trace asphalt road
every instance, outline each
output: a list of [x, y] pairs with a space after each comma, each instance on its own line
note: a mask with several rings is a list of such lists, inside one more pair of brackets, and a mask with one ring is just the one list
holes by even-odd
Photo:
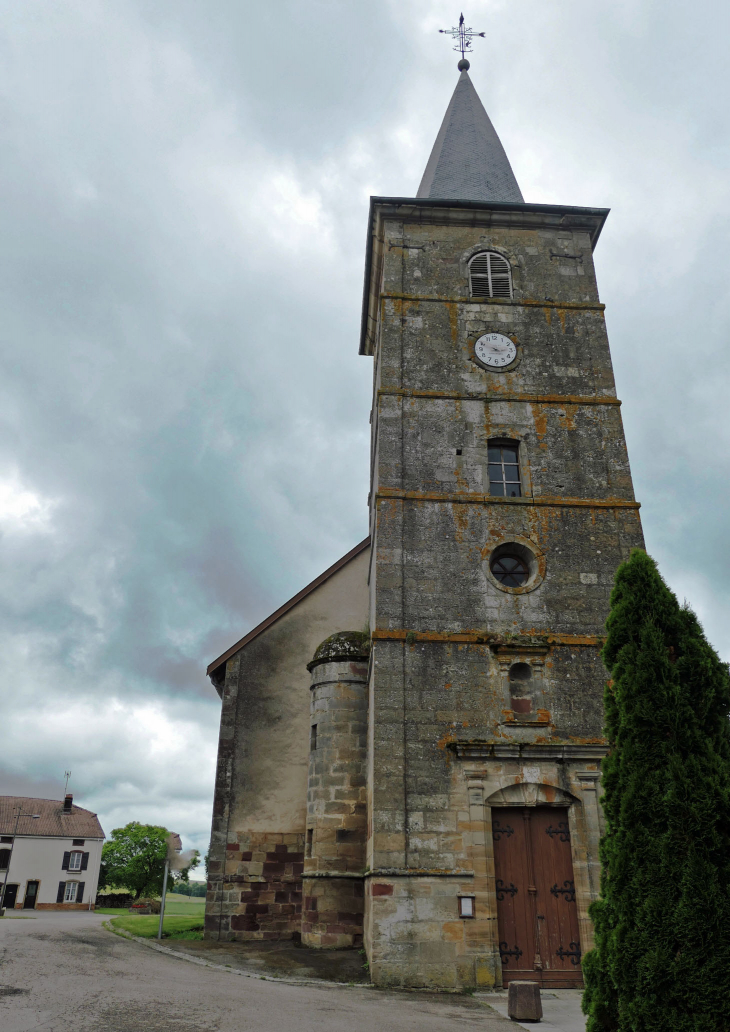
[[0, 1029], [4, 1032], [88, 1032], [208, 1032], [443, 1032], [456, 1028], [460, 1032], [503, 1032], [516, 1026], [480, 1001], [467, 997], [379, 991], [365, 988], [295, 985], [219, 971], [170, 957], [102, 929], [103, 916], [90, 913], [40, 912], [27, 919], [7, 918], [0, 921]]

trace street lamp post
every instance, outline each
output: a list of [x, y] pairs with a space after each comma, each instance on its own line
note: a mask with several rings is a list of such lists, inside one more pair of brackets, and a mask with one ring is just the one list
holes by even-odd
[[27, 814], [22, 812], [22, 806], [18, 806], [18, 811], [15, 817], [15, 825], [13, 839], [9, 853], [8, 860], [3, 883], [2, 895], [1, 916], [4, 916], [5, 910], [4, 904], [6, 887], [12, 859], [12, 855], [17, 835], [18, 824], [21, 817], [25, 817], [33, 819], [39, 819], [41, 815], [35, 814]]

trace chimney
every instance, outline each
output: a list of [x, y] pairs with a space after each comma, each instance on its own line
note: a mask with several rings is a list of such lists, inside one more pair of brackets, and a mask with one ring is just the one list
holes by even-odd
[[66, 794], [63, 805], [63, 813], [71, 813], [72, 809], [73, 795], [71, 794]]

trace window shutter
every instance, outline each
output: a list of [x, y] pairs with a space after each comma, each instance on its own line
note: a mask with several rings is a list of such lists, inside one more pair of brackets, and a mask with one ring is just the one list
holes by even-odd
[[82, 855], [81, 867], [80, 870], [87, 870], [88, 866], [89, 853], [85, 851]]
[[65, 882], [61, 881], [59, 884], [56, 903], [63, 903], [64, 899], [65, 889]]
[[63, 856], [62, 869], [67, 871], [69, 868], [70, 855], [70, 851], [64, 852]]
[[83, 901], [83, 897], [85, 884], [84, 882], [79, 882], [78, 886], [75, 903], [80, 903]]
[[471, 297], [489, 297], [490, 295], [488, 253], [483, 253], [475, 256], [469, 265], [470, 274]]
[[501, 298], [512, 298], [511, 273], [509, 263], [503, 256], [495, 252], [483, 252], [475, 255], [469, 263], [470, 291], [472, 297]]
[[491, 297], [511, 298], [511, 293], [510, 272], [508, 263], [502, 256], [490, 252], [489, 257], [491, 288]]

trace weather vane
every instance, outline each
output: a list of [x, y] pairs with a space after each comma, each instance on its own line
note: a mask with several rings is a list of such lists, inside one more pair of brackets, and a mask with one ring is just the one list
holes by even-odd
[[475, 37], [486, 37], [484, 32], [475, 32], [469, 27], [465, 27], [463, 12], [460, 16], [458, 27], [454, 27], [450, 30], [439, 30], [440, 33], [451, 35], [452, 38], [457, 41], [453, 49], [461, 52], [462, 59], [459, 63], [459, 68], [464, 70], [469, 68], [469, 63], [465, 56], [466, 52], [471, 52], [472, 48], [472, 39]]

